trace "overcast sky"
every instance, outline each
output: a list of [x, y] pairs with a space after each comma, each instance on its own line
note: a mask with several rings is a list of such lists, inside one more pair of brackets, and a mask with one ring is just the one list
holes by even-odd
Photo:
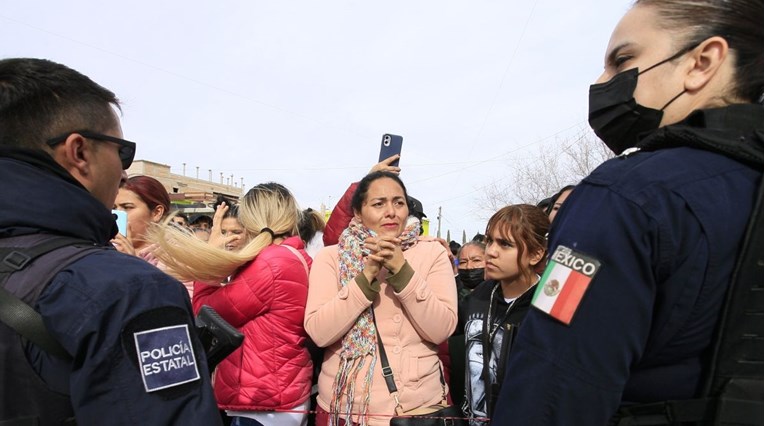
[[124, 138], [138, 142], [136, 158], [167, 164], [179, 175], [186, 162], [186, 175], [207, 178], [209, 168], [218, 182], [221, 173], [246, 187], [272, 180], [291, 188], [302, 207], [333, 206], [350, 182], [357, 181], [377, 162], [382, 133], [403, 135], [402, 176], [410, 194], [421, 200], [431, 224], [430, 235], [436, 234], [438, 207], [442, 207], [441, 235], [460, 241], [463, 228], [469, 237], [484, 229], [488, 216], [476, 207], [482, 190], [495, 182], [507, 182], [518, 163], [531, 160], [542, 149], [586, 127], [588, 87], [602, 71], [603, 55], [611, 31], [631, 3], [625, 0], [451, 1], [218, 1], [214, 2], [162, 1], [34, 1], [0, 0], [0, 57], [41, 57], [69, 65], [116, 93], [123, 103]]

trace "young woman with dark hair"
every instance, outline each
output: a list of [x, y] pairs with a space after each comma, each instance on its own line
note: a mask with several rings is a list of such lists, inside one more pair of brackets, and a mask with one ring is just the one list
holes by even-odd
[[485, 266], [485, 276], [487, 280], [477, 286], [470, 295], [465, 298], [461, 307], [459, 328], [465, 333], [465, 384], [464, 412], [474, 425], [484, 425], [495, 405], [504, 374], [513, 374], [504, 370], [504, 362], [512, 345], [514, 336], [530, 306], [531, 296], [539, 279], [534, 268], [543, 260], [546, 253], [546, 234], [550, 225], [547, 217], [541, 209], [532, 205], [520, 204], [507, 206], [496, 212], [489, 220], [486, 231]]
[[115, 203], [114, 209], [122, 210], [127, 213], [128, 223], [128, 236], [118, 234], [112, 242], [118, 251], [139, 256], [151, 260], [150, 245], [146, 240], [147, 232], [151, 224], [160, 224], [170, 211], [170, 200], [167, 191], [159, 181], [149, 176], [134, 176], [127, 179], [120, 187]]
[[[508, 359], [506, 378], [494, 416], [507, 424], [540, 425], [666, 424], [762, 424], [762, 316], [744, 315], [749, 309], [731, 309], [740, 325], [721, 324], [727, 300], [760, 300], [750, 312], [762, 312], [762, 265], [762, 232], [748, 232], [751, 217], [763, 218], [755, 208], [762, 195], [763, 151], [763, 0], [637, 0], [616, 26], [605, 51], [603, 72], [589, 90], [589, 122], [596, 133], [618, 157], [605, 162], [576, 186], [549, 235], [550, 262], [535, 299]], [[728, 378], [724, 381], [711, 377], [713, 355], [738, 348], [742, 351], [722, 368]], [[729, 409], [711, 383], [728, 384], [736, 405], [752, 409]], [[752, 266], [738, 269], [740, 253], [749, 241], [759, 245], [759, 253], [752, 252]], [[753, 274], [737, 295], [726, 294], [737, 277]], [[719, 336], [741, 339], [716, 347]]]
[[[319, 390], [317, 424], [327, 425], [328, 420], [350, 419], [354, 424], [389, 425], [390, 417], [397, 414], [397, 402], [389, 392], [384, 379], [379, 355], [378, 332], [384, 344], [392, 372], [397, 384], [399, 409], [405, 412], [439, 403], [444, 398], [446, 389], [442, 386], [442, 368], [438, 356], [438, 346], [453, 332], [457, 317], [456, 289], [451, 265], [444, 247], [435, 240], [418, 240], [420, 222], [409, 214], [406, 189], [396, 174], [378, 170], [362, 178], [351, 199], [354, 218], [339, 238], [339, 244], [326, 247], [317, 254], [312, 272], [304, 325], [315, 344], [326, 348], [318, 383]], [[376, 327], [372, 316], [373, 305]]]

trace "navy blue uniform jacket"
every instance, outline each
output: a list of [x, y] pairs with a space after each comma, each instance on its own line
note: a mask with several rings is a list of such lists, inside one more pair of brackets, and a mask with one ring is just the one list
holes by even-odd
[[[598, 259], [603, 264], [590, 284], [568, 326], [532, 306], [509, 357], [504, 381], [492, 424], [507, 425], [605, 425], [621, 404], [693, 397], [699, 390], [704, 364], [762, 174], [762, 145], [763, 111], [762, 105], [740, 105], [695, 113], [684, 122], [658, 130], [642, 142], [654, 137], [663, 149], [617, 157], [604, 163], [577, 186], [562, 208], [552, 226], [549, 244], [551, 254], [560, 244]], [[757, 169], [718, 153], [684, 146], [706, 141], [730, 145], [732, 152], [748, 149], [759, 152], [760, 163]]]
[[[81, 425], [107, 424], [112, 425], [220, 425], [220, 417], [213, 395], [205, 357], [195, 332], [191, 329], [192, 317], [190, 301], [183, 285], [139, 258], [109, 249], [86, 256], [63, 269], [43, 291], [35, 308], [42, 316], [48, 330], [72, 357], [74, 361], [66, 362], [51, 356], [34, 345], [29, 345], [27, 353], [35, 369], [51, 388], [70, 395], [77, 423]], [[46, 154], [9, 150], [5, 148], [0, 153], [0, 238], [35, 233], [46, 233], [76, 237], [105, 245], [117, 231], [111, 212]], [[134, 333], [166, 326], [187, 324], [200, 378], [184, 384], [147, 392], [138, 363]]]

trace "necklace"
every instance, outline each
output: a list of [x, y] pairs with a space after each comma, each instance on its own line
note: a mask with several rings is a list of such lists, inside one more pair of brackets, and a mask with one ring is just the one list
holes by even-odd
[[490, 298], [489, 303], [486, 319], [488, 331], [488, 340], [491, 345], [499, 329], [506, 320], [517, 298], [510, 301], [502, 317], [499, 321], [493, 322], [491, 318], [494, 310], [494, 306], [493, 308], [497, 290], [501, 285], [498, 281], [492, 290]]

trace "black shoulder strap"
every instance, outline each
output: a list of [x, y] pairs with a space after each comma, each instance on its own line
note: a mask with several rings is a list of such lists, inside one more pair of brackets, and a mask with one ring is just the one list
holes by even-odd
[[[376, 321], [373, 306], [370, 306], [374, 326], [376, 330], [377, 346], [379, 350], [382, 371], [389, 392], [394, 399], [396, 404], [395, 408], [398, 415], [400, 415], [403, 410], [398, 398], [398, 392], [392, 369], [390, 366]], [[439, 361], [440, 378], [443, 394], [443, 402], [447, 402], [447, 391], [445, 379], [440, 360]]]
[[[6, 289], [6, 285], [13, 279], [14, 275], [22, 271], [37, 282], [43, 282], [45, 286], [58, 272], [76, 260], [95, 250], [103, 249], [88, 241], [68, 237], [36, 235], [26, 240], [39, 240], [30, 246], [25, 246], [25, 238], [16, 238], [13, 244], [9, 246], [0, 247], [0, 320], [30, 341], [36, 344], [50, 354], [63, 359], [69, 359], [70, 355], [66, 351], [50, 334], [45, 327], [42, 317], [28, 304]], [[54, 259], [48, 256], [66, 247], [78, 247]]]
[[[747, 227], [741, 251], [732, 277], [731, 286], [727, 294], [715, 340], [716, 344], [712, 356], [712, 367], [705, 385], [705, 394], [717, 394], [726, 382], [737, 377], [763, 377], [763, 336], [764, 332], [763, 321], [763, 254], [764, 250], [763, 235], [763, 187], [761, 182], [752, 216]], [[738, 331], [731, 333], [731, 329]]]
[[0, 274], [11, 274], [25, 268], [30, 262], [47, 253], [62, 247], [77, 244], [87, 244], [92, 245], [92, 243], [79, 239], [51, 235], [46, 237], [40, 242], [30, 247], [25, 247], [15, 242], [13, 246], [5, 247], [0, 247]]

